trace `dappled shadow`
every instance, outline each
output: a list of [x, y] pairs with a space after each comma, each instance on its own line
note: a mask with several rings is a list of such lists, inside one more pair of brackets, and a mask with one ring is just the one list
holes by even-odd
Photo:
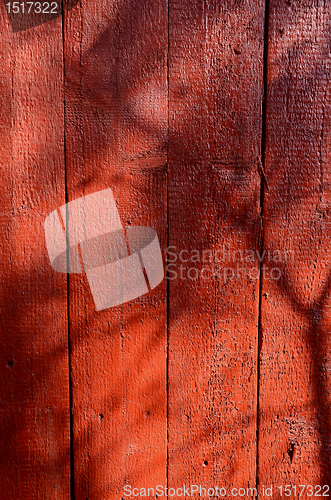
[[[169, 4], [169, 41], [166, 3], [125, 0], [117, 3], [81, 4], [65, 16], [65, 102], [67, 187], [69, 200], [111, 186], [124, 224], [154, 226], [164, 249], [170, 244], [181, 250], [216, 251], [224, 247], [260, 251], [261, 231], [259, 158], [262, 127], [263, 2], [257, 2], [253, 13], [245, 2]], [[167, 464], [169, 485], [193, 484], [255, 485], [257, 355], [259, 281], [245, 277], [235, 281], [219, 279], [173, 280], [131, 303], [96, 313], [85, 276], [69, 276], [69, 295], [75, 498], [100, 499], [123, 493], [123, 485], [153, 486], [166, 483]], [[277, 264], [283, 273], [280, 281], [262, 282], [260, 422], [259, 478], [262, 482], [301, 474], [301, 479], [330, 482], [330, 444], [328, 306], [330, 284], [327, 249], [321, 256], [318, 245], [305, 249], [300, 227], [312, 238], [328, 241], [327, 182], [325, 178], [328, 151], [322, 152], [326, 131], [328, 66], [330, 31], [325, 27], [323, 40], [308, 32], [300, 39], [307, 17], [298, 15], [298, 38], [287, 11], [291, 2], [273, 2], [274, 8], [284, 9], [282, 27], [271, 27], [269, 36], [287, 38], [278, 55], [271, 42], [273, 71], [269, 73], [268, 118], [265, 170], [269, 187], [264, 200], [264, 243], [267, 250], [280, 250], [299, 242], [298, 261]], [[45, 394], [53, 393], [46, 382], [52, 378], [50, 362], [66, 356], [62, 325], [60, 347], [33, 359], [33, 367], [43, 363], [33, 386], [10, 385], [3, 401], [23, 400], [26, 414], [39, 406]], [[13, 290], [23, 277], [11, 273], [12, 285], [3, 303], [11, 328], [18, 328], [6, 364], [25, 348], [18, 343], [30, 313]], [[59, 279], [60, 286], [41, 293], [51, 310], [65, 307], [66, 293], [62, 277], [55, 278], [49, 267], [47, 279]], [[11, 428], [4, 405], [10, 441], [22, 440], [22, 455], [33, 433], [23, 434], [32, 421], [24, 417]], [[46, 249], [37, 248], [44, 260], [25, 272], [28, 293], [32, 282], [44, 281]], [[43, 471], [56, 471], [59, 464], [66, 464], [63, 474], [68, 474], [68, 449], [56, 454]], [[300, 80], [292, 69], [293, 61], [304, 62], [307, 74]], [[69, 429], [68, 413], [59, 413], [57, 424]], [[313, 278], [306, 257], [312, 255], [319, 273]], [[295, 213], [303, 215], [306, 225], [290, 225]], [[284, 133], [272, 120], [281, 117], [288, 120]], [[308, 95], [308, 108], [301, 114], [302, 99]], [[53, 323], [53, 315], [44, 319], [44, 328]], [[32, 386], [36, 399], [26, 401]], [[296, 457], [287, 453], [291, 446], [298, 450]], [[301, 376], [298, 366], [306, 357]], [[286, 332], [291, 318], [291, 339]], [[169, 76], [166, 69], [169, 42]], [[31, 455], [29, 469], [38, 457]], [[280, 445], [273, 446], [278, 432]], [[273, 461], [265, 458], [271, 449]], [[297, 241], [287, 233], [297, 233]], [[42, 154], [35, 162], [45, 161]], [[322, 214], [316, 225], [316, 214]]]

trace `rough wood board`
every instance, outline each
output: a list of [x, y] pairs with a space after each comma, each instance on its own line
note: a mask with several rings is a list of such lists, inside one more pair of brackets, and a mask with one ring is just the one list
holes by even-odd
[[[68, 190], [69, 200], [110, 187], [113, 191], [123, 225], [145, 225], [155, 228], [164, 248], [166, 243], [166, 192], [167, 78], [166, 54], [167, 46], [167, 13], [165, 0], [83, 2], [65, 16], [66, 147]], [[96, 312], [86, 278], [72, 275], [70, 279], [70, 332], [72, 357], [74, 461], [74, 481], [76, 498], [95, 500], [124, 497], [124, 484], [140, 487], [164, 484], [166, 479], [166, 288], [165, 281], [149, 294], [127, 304]]]
[[[233, 2], [171, 0], [169, 8], [169, 202], [169, 242], [176, 250], [178, 259], [180, 250], [199, 251], [200, 262], [177, 262], [177, 273], [183, 265], [183, 278], [171, 279], [169, 285], [169, 487], [194, 484], [209, 487], [254, 487], [256, 474], [256, 427], [258, 311], [259, 298], [258, 261], [243, 263], [238, 255], [233, 259], [234, 252], [242, 251], [245, 258], [250, 251], [259, 250], [260, 206], [260, 179], [256, 160], [260, 156], [262, 121], [264, 8], [263, 1]], [[213, 256], [224, 249], [231, 252], [231, 259], [215, 264], [220, 278], [210, 279], [213, 258], [209, 257], [202, 261], [202, 251], [210, 251]], [[241, 269], [238, 279], [228, 279], [233, 268], [237, 275], [237, 263]], [[197, 267], [200, 277], [194, 280], [195, 272], [188, 270]], [[191, 254], [186, 253], [181, 256], [187, 260]], [[250, 280], [249, 271], [256, 278]]]
[[[264, 265], [281, 269], [280, 280], [262, 278], [259, 411], [257, 422], [257, 382], [259, 287], [257, 268], [261, 239], [259, 158], [261, 141], [264, 2], [170, 1], [168, 27], [166, 1], [107, 1], [95, 4], [84, 0], [66, 15], [63, 41], [61, 19], [13, 35], [4, 7], [0, 5], [2, 34], [0, 44], [2, 74], [0, 82], [1, 254], [2, 262], [0, 280], [3, 293], [0, 331], [2, 388], [0, 410], [2, 426], [1, 485], [4, 499], [70, 499], [69, 376], [67, 335], [66, 278], [50, 269], [42, 228], [46, 215], [65, 202], [63, 106], [65, 102], [67, 190], [70, 200], [111, 186], [124, 224], [154, 226], [165, 249], [167, 240], [177, 254], [183, 249], [182, 278], [169, 273], [168, 403], [166, 391], [166, 283], [134, 302], [96, 313], [85, 276], [69, 276], [70, 328], [73, 431], [72, 494], [77, 499], [123, 498], [124, 484], [137, 487], [168, 485], [197, 484], [207, 487], [254, 487], [257, 473], [259, 487], [273, 485], [273, 498], [281, 497], [277, 486], [330, 483], [330, 263], [330, 88], [330, 6], [325, 2], [271, 0], [268, 44], [265, 166], [269, 189], [263, 197]], [[167, 29], [169, 33], [169, 168], [167, 176]], [[63, 92], [62, 41], [65, 48], [65, 96]], [[199, 280], [190, 268], [207, 271]], [[212, 263], [217, 250], [223, 261]], [[252, 253], [255, 262], [242, 261]], [[219, 277], [210, 279], [213, 268]]]
[[[264, 207], [265, 249], [280, 250], [281, 261], [278, 265], [282, 274], [278, 281], [263, 281], [259, 457], [259, 483], [266, 485], [317, 485], [330, 484], [330, 304], [330, 150], [330, 13], [330, 2], [284, 1], [270, 0], [270, 15], [267, 84], [266, 174], [270, 190], [266, 193]], [[273, 498], [280, 498], [280, 491], [274, 488]]]
[[0, 241], [1, 263], [0, 277], [1, 289], [0, 365], [1, 387], [0, 415], [1, 421], [1, 473], [0, 477], [1, 497], [5, 499], [70, 499], [70, 493], [68, 341], [66, 307], [66, 277], [51, 270], [45, 244], [43, 223], [48, 213], [64, 202], [63, 133], [63, 62], [61, 20], [20, 33], [12, 33], [3, 3], [0, 6], [1, 37], [0, 43], [1, 73], [0, 161], [1, 175], [1, 190]]

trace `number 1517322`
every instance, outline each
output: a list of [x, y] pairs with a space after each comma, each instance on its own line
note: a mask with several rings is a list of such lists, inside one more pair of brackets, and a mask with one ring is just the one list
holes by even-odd
[[59, 13], [59, 4], [55, 2], [50, 3], [46, 2], [40, 3], [42, 2], [22, 2], [24, 3], [16, 2], [10, 2], [5, 5], [9, 14], [28, 14], [32, 13], [39, 14], [55, 14]]

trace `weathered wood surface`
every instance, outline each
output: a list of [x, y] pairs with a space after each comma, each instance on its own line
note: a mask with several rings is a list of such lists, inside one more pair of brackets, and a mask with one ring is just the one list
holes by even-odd
[[[104, 0], [96, 3], [83, 0], [63, 16], [63, 32], [60, 18], [19, 33], [12, 32], [4, 6], [0, 4], [1, 27], [0, 54], [2, 72], [0, 80], [1, 256], [1, 386], [0, 409], [2, 427], [1, 484], [2, 498], [100, 500], [124, 497], [124, 486], [141, 487], [196, 485], [242, 488], [273, 485], [273, 498], [280, 498], [279, 486], [330, 483], [330, 267], [328, 262], [330, 239], [330, 7], [328, 2], [270, 0], [266, 9], [265, 0], [229, 1]], [[113, 191], [124, 226], [146, 225], [156, 229], [169, 265], [169, 280], [145, 296], [126, 304], [97, 313], [85, 275], [69, 275], [68, 302], [66, 277], [53, 271], [49, 265], [42, 227], [46, 215], [67, 201], [110, 187]], [[261, 182], [260, 157], [263, 161], [269, 190]], [[263, 134], [263, 75], [267, 91]], [[264, 32], [265, 9], [269, 15], [268, 32]]]
[[[67, 175], [69, 200], [110, 187], [113, 191], [124, 226], [145, 225], [156, 229], [163, 248], [166, 243], [167, 58], [167, 6], [165, 0], [128, 1], [122, 2], [108, 0], [101, 3], [83, 1], [65, 16], [65, 78]], [[124, 497], [124, 484], [134, 487], [154, 486], [166, 483], [166, 281], [147, 295], [132, 302], [96, 313], [88, 284], [82, 275], [70, 275], [70, 332], [73, 396], [74, 479], [76, 498], [94, 500]]]
[[[227, 2], [179, 1], [171, 0], [169, 6], [169, 213], [169, 244], [178, 261], [171, 263], [169, 287], [169, 487], [194, 484], [209, 487], [254, 487], [256, 476], [256, 419], [259, 283], [257, 258], [252, 262], [242, 262], [237, 250], [245, 257], [259, 249], [260, 209], [260, 180], [257, 160], [260, 156], [262, 124], [264, 1], [253, 1], [242, 3]], [[232, 257], [221, 257], [223, 250]], [[217, 277], [211, 278], [214, 266]]]
[[63, 62], [61, 18], [30, 31], [13, 34], [2, 2], [0, 8], [1, 37], [0, 42], [1, 75], [0, 84], [0, 166], [1, 170], [0, 247], [1, 256], [0, 277], [1, 288], [0, 361], [1, 394], [0, 399], [1, 436], [0, 481], [1, 499], [70, 499], [70, 485], [69, 384], [67, 320], [66, 275], [54, 273], [50, 267], [45, 243], [43, 223], [48, 213], [65, 202], [63, 147]]
[[[270, 5], [267, 81], [268, 87], [266, 112], [266, 172], [269, 188], [264, 201], [265, 249], [278, 250], [281, 258], [277, 266], [282, 274], [278, 281], [264, 280], [262, 294], [262, 332], [259, 451], [259, 483], [267, 485], [319, 485], [330, 484], [331, 475], [330, 452], [331, 423], [330, 418], [330, 257], [330, 193], [330, 49], [331, 7], [329, 2], [287, 1], [271, 0]], [[280, 498], [280, 491], [274, 488], [273, 498]]]

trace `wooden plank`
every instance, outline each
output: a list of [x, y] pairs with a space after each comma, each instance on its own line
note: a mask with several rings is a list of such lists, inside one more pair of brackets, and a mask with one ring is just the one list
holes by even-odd
[[[318, 485], [331, 484], [330, 448], [330, 260], [330, 132], [330, 26], [331, 5], [327, 2], [289, 1], [271, 0], [270, 7], [268, 64], [267, 83], [266, 174], [270, 190], [265, 195], [264, 212], [265, 250], [278, 251], [279, 262], [274, 265], [280, 269], [280, 280], [263, 280], [262, 331], [259, 454], [259, 484], [273, 485], [273, 498], [280, 498], [279, 486], [287, 485], [297, 486], [297, 498], [299, 494], [298, 485]], [[327, 493], [316, 489], [313, 495]], [[305, 490], [303, 495], [311, 494], [312, 490]]]
[[[123, 225], [128, 226], [144, 225], [155, 228], [164, 248], [166, 241], [166, 173], [167, 95], [166, 85], [167, 15], [165, 0], [125, 1], [106, 0], [101, 3], [84, 1], [66, 15], [65, 31], [66, 140], [68, 191], [69, 201], [107, 188], [112, 188]], [[76, 499], [124, 498], [124, 484], [133, 487], [154, 487], [165, 482], [166, 468], [166, 292], [165, 281], [149, 294], [126, 304], [96, 312], [85, 275], [70, 275], [70, 316], [73, 394], [74, 478]]]
[[5, 499], [70, 499], [70, 462], [68, 348], [68, 338], [66, 308], [66, 277], [53, 271], [50, 265], [45, 244], [43, 223], [49, 213], [64, 202], [63, 118], [63, 60], [61, 19], [20, 33], [13, 33], [4, 7], [1, 2], [0, 9], [1, 37], [0, 41], [1, 75], [0, 157], [1, 179], [0, 249], [1, 255], [0, 281], [1, 285], [0, 371], [1, 383], [0, 411], [1, 427], [1, 472], [0, 479], [1, 497]]
[[[259, 288], [257, 251], [260, 222], [260, 180], [256, 163], [260, 154], [262, 119], [264, 1], [231, 2], [171, 0], [169, 13], [170, 45], [169, 70], [169, 239], [172, 262], [169, 275], [169, 487], [196, 485], [209, 488], [255, 487], [256, 441], [257, 353]], [[211, 278], [214, 263], [216, 278]]]

